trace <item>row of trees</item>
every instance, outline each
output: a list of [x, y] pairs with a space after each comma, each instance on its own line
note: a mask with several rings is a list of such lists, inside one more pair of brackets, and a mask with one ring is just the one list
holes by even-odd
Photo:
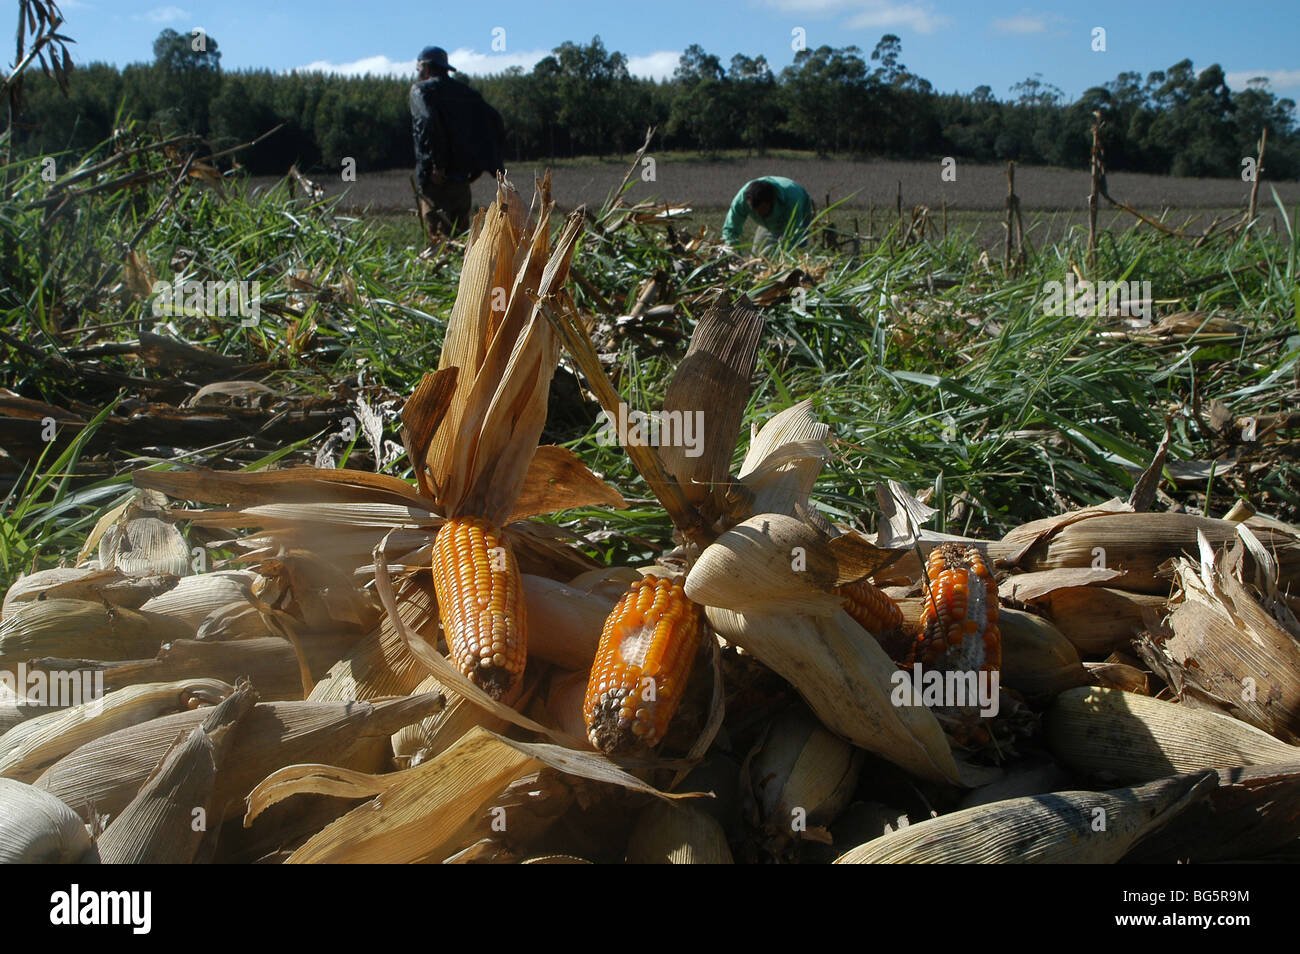
[[[1280, 99], [1259, 82], [1231, 91], [1218, 64], [1197, 72], [1189, 59], [1145, 76], [1130, 71], [1068, 103], [1060, 90], [1036, 75], [1013, 87], [1005, 100], [983, 85], [968, 93], [939, 93], [902, 63], [900, 39], [886, 34], [868, 58], [856, 47], [806, 49], [778, 75], [761, 56], [734, 55], [728, 64], [694, 44], [685, 52], [672, 79], [660, 82], [629, 76], [626, 57], [595, 38], [588, 44], [563, 43], [528, 72], [518, 68], [473, 82], [506, 119], [508, 155], [517, 160], [579, 155], [623, 155], [638, 145], [648, 124], [661, 128], [661, 147], [716, 154], [723, 150], [808, 149], [820, 154], [930, 158], [947, 155], [980, 161], [1006, 160], [1080, 168], [1088, 164], [1094, 109], [1106, 117], [1105, 143], [1109, 168], [1193, 176], [1235, 176], [1264, 128], [1270, 133], [1266, 166], [1274, 178], [1300, 178], [1300, 140], [1291, 99]], [[114, 67], [96, 64], [74, 71], [68, 97], [40, 75], [30, 77], [25, 112], [15, 124], [19, 138], [32, 150], [83, 150], [108, 137], [124, 114], [156, 122], [166, 131], [195, 131], [222, 145], [252, 140], [279, 123], [285, 127], [240, 158], [254, 172], [281, 172], [290, 164], [335, 166], [352, 156], [361, 168], [395, 168], [412, 162], [406, 92], [410, 80], [262, 71], [221, 72], [218, 42], [207, 36], [204, 49], [195, 51], [191, 38], [166, 30], [154, 44], [154, 63]]]

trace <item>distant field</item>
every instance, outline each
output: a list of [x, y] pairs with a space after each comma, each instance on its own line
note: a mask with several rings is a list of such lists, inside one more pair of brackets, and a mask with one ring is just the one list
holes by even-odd
[[[955, 182], [942, 182], [939, 162], [820, 160], [800, 155], [703, 160], [692, 156], [656, 155], [655, 182], [646, 182], [635, 176], [630, 199], [656, 198], [690, 206], [698, 212], [694, 219], [716, 228], [736, 191], [749, 179], [766, 174], [785, 175], [805, 185], [819, 209], [827, 200], [843, 203], [833, 216], [836, 226], [851, 230], [856, 215], [861, 233], [868, 234], [867, 213], [872, 210], [873, 231], [881, 231], [895, 208], [900, 184], [905, 213], [916, 205], [929, 205], [937, 216], [945, 201], [949, 209], [949, 227], [977, 231], [984, 242], [1001, 240], [1000, 216], [1006, 195], [1005, 164], [958, 163]], [[1118, 172], [1108, 175], [1109, 194], [1156, 216], [1169, 209], [1168, 222], [1202, 228], [1215, 218], [1245, 207], [1250, 185], [1237, 179], [1191, 179]], [[1017, 167], [1016, 184], [1031, 241], [1055, 240], [1071, 226], [1085, 224], [1089, 179], [1086, 172], [1047, 167]], [[556, 203], [565, 211], [583, 203], [598, 207], [624, 176], [630, 160], [584, 160], [511, 164], [510, 175], [526, 193], [533, 177], [550, 166]], [[409, 169], [371, 172], [359, 170], [356, 183], [345, 183], [319, 172], [313, 178], [332, 195], [346, 192], [343, 209], [388, 217], [413, 209]], [[1265, 227], [1277, 223], [1270, 185], [1290, 209], [1300, 203], [1300, 182], [1262, 183], [1260, 202]], [[1101, 222], [1106, 228], [1129, 226], [1132, 218], [1106, 210], [1104, 202]], [[492, 199], [491, 181], [481, 180], [474, 185], [475, 203], [487, 205]], [[272, 177], [253, 178], [253, 186], [267, 186], [279, 181]]]

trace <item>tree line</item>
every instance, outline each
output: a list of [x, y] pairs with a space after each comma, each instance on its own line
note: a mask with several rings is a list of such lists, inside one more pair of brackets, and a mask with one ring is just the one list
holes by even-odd
[[[772, 149], [810, 150], [820, 155], [930, 159], [940, 156], [1085, 168], [1089, 161], [1094, 111], [1101, 112], [1108, 169], [1188, 176], [1235, 176], [1267, 128], [1266, 167], [1270, 178], [1300, 178], [1300, 136], [1292, 100], [1275, 96], [1262, 82], [1231, 90], [1218, 63], [1198, 72], [1189, 59], [1146, 75], [1126, 71], [1068, 103], [1061, 90], [1036, 74], [1011, 88], [1003, 99], [985, 84], [967, 93], [941, 93], [903, 65], [900, 38], [886, 34], [868, 56], [855, 46], [799, 50], [793, 64], [775, 73], [763, 56], [734, 55], [727, 63], [695, 44], [686, 50], [671, 80], [658, 81], [630, 76], [625, 54], [607, 50], [598, 36], [586, 44], [564, 43], [526, 72], [517, 66], [497, 75], [469, 80], [504, 116], [509, 159], [528, 160], [582, 155], [623, 156], [640, 145], [647, 125], [660, 128], [657, 148], [715, 154], [731, 149], [761, 155]], [[216, 148], [252, 140], [281, 123], [281, 130], [238, 157], [254, 173], [281, 173], [290, 165], [336, 168], [348, 156], [362, 169], [389, 169], [412, 164], [407, 79], [221, 69], [219, 45], [211, 36], [198, 51], [189, 37], [165, 29], [154, 43], [154, 61], [122, 67], [94, 63], [74, 70], [66, 97], [49, 77], [30, 75], [23, 112], [13, 120], [15, 139], [29, 152], [85, 151], [108, 138], [130, 117], [153, 124], [163, 133], [192, 132], [205, 136]]]

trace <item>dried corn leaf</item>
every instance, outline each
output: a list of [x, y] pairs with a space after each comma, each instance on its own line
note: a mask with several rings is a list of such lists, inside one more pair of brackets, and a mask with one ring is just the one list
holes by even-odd
[[1020, 602], [1034, 602], [1058, 589], [1089, 586], [1108, 582], [1122, 575], [1120, 570], [1094, 567], [1073, 567], [1032, 572], [1013, 574], [1000, 584], [999, 589], [1002, 596]]
[[132, 476], [136, 486], [161, 491], [173, 499], [222, 504], [243, 508], [270, 504], [341, 503], [384, 503], [396, 506], [409, 505], [425, 509], [430, 506], [430, 500], [423, 498], [406, 482], [390, 476], [359, 471], [309, 468], [304, 467], [260, 472], [237, 472], [196, 469], [181, 471], [137, 471]]
[[430, 574], [416, 574], [399, 582], [396, 617], [388, 610], [376, 628], [357, 642], [350, 653], [331, 668], [329, 673], [313, 689], [308, 698], [319, 701], [354, 701], [409, 694], [428, 675], [424, 665], [408, 650], [395, 620], [400, 619], [402, 624], [436, 644], [439, 632], [439, 618]]
[[[672, 799], [620, 770], [601, 755], [578, 752], [551, 745], [531, 744], [507, 740], [477, 726], [446, 752], [431, 761], [393, 776], [377, 799], [361, 805], [313, 837], [292, 855], [290, 863], [362, 863], [371, 862], [398, 863], [447, 857], [466, 846], [456, 842], [456, 835], [494, 804], [493, 800], [517, 779], [547, 765], [559, 771]], [[249, 804], [266, 801], [261, 792], [253, 791]], [[363, 790], [364, 784], [349, 779], [352, 794]], [[314, 778], [307, 778], [304, 792], [319, 784]]]
[[435, 491], [425, 465], [429, 446], [447, 412], [456, 384], [459, 369], [453, 367], [425, 374], [402, 408], [402, 437], [409, 461], [422, 463], [415, 470], [420, 493], [431, 500], [435, 498]]
[[[498, 524], [505, 523], [522, 488], [546, 419], [550, 383], [559, 360], [560, 344], [554, 328], [535, 305], [511, 351], [504, 371], [498, 376], [482, 378], [490, 383], [492, 392], [480, 424], [477, 440], [472, 442], [468, 486], [459, 506]], [[543, 271], [535, 293], [539, 301], [561, 290], [568, 275], [568, 268], [585, 224], [580, 210], [570, 216]], [[454, 505], [448, 505], [448, 516], [459, 511]]]
[[579, 507], [606, 506], [616, 509], [626, 509], [627, 503], [616, 489], [598, 478], [570, 451], [562, 447], [544, 444], [536, 449], [518, 497], [507, 520], [513, 522], [531, 517]]

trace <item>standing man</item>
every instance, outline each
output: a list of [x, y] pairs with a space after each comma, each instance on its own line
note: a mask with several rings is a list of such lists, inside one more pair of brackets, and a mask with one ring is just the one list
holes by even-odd
[[737, 193], [731, 204], [723, 228], [722, 235], [726, 248], [736, 245], [742, 237], [746, 220], [752, 215], [762, 227], [756, 229], [754, 246], [759, 247], [770, 241], [786, 247], [796, 247], [806, 244], [812, 219], [811, 199], [806, 190], [793, 180], [778, 176], [765, 176], [750, 181]]
[[426, 47], [419, 55], [417, 81], [412, 85], [409, 98], [416, 162], [416, 180], [420, 195], [420, 207], [431, 234], [455, 235], [469, 225], [472, 202], [470, 184], [483, 173], [503, 172], [504, 126], [500, 114], [482, 99], [480, 93], [448, 75], [456, 69], [449, 65], [446, 51], [438, 47]]

